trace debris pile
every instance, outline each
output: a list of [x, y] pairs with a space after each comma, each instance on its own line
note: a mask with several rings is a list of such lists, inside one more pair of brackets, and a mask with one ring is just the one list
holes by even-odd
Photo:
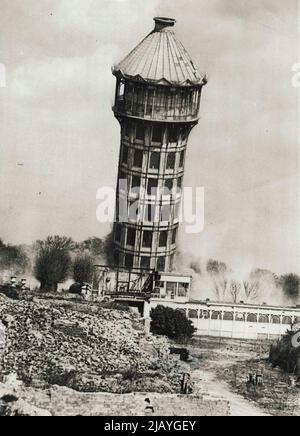
[[173, 361], [169, 356], [169, 344], [166, 338], [144, 335], [143, 327], [136, 315], [127, 311], [106, 309], [96, 304], [92, 308], [87, 304], [78, 305], [57, 300], [14, 301], [0, 295], [0, 321], [6, 326], [6, 339], [4, 356], [2, 360], [2, 375], [16, 373], [19, 379], [28, 385], [45, 388], [50, 385], [61, 385], [85, 392], [105, 391], [110, 392], [124, 392], [146, 390], [152, 386], [155, 391], [170, 392], [175, 391], [180, 387], [181, 364]]

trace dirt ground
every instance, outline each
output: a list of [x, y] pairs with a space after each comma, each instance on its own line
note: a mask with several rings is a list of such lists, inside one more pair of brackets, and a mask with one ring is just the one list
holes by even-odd
[[[208, 338], [200, 338], [193, 341], [193, 344], [189, 347], [192, 358], [190, 364], [193, 383], [195, 393], [203, 393], [210, 398], [225, 399], [231, 403], [231, 416], [300, 416], [300, 388], [289, 386], [290, 377], [277, 369], [273, 369], [267, 361], [270, 343], [264, 343]], [[260, 388], [247, 383], [249, 373], [262, 372], [264, 379], [264, 385]]]

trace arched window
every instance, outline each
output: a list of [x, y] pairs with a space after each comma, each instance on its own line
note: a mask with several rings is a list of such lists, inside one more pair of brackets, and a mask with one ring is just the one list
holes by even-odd
[[233, 321], [233, 312], [224, 312], [223, 319], [224, 320], [229, 321]]
[[177, 311], [182, 313], [182, 314], [186, 316], [186, 310], [184, 309], [176, 309]]
[[239, 321], [241, 322], [245, 321], [245, 313], [237, 312], [235, 315], [235, 321]]
[[282, 322], [282, 324], [291, 326], [292, 324], [292, 317], [288, 316], [284, 316]]
[[272, 315], [271, 319], [271, 323], [276, 324], [280, 324], [280, 316], [278, 315]]
[[257, 315], [255, 314], [248, 314], [247, 318], [247, 322], [253, 323], [257, 323]]
[[203, 319], [208, 319], [210, 318], [210, 314], [208, 310], [200, 310], [200, 312], [199, 317]]
[[190, 309], [188, 312], [188, 317], [191, 319], [198, 319], [198, 311], [193, 309]]
[[267, 324], [269, 323], [269, 319], [268, 315], [261, 314], [260, 316], [259, 314], [259, 323], [267, 323]]
[[211, 317], [212, 320], [215, 320], [222, 319], [222, 312], [218, 311], [213, 311]]

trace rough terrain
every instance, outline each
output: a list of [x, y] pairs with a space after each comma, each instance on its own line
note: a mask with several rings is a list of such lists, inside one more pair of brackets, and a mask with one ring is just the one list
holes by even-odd
[[[170, 342], [165, 338], [146, 333], [142, 320], [128, 309], [109, 304], [92, 303], [64, 296], [28, 296], [21, 300], [11, 300], [0, 294], [0, 415], [12, 416], [27, 415], [31, 416], [74, 415], [129, 415], [142, 414], [183, 416], [191, 414], [202, 416], [215, 415], [250, 416], [279, 415], [300, 415], [300, 386], [291, 386], [290, 378], [280, 370], [272, 368], [267, 361], [270, 343], [207, 338], [195, 338], [189, 347], [193, 359], [188, 363], [181, 362], [178, 356], [169, 355]], [[193, 395], [181, 397], [180, 392], [180, 383], [184, 372], [190, 372], [192, 377]], [[247, 381], [249, 373], [263, 373], [264, 383], [262, 387], [250, 385]]]
[[0, 294], [0, 320], [6, 327], [6, 341], [2, 362], [2, 375], [16, 374], [18, 379], [27, 385], [42, 388], [54, 385], [66, 386], [82, 392], [108, 392], [123, 393], [135, 391], [179, 392], [181, 375], [185, 365], [169, 357], [169, 342], [164, 338], [145, 334], [144, 327], [137, 315], [125, 310], [104, 307], [100, 305], [66, 300], [40, 299], [35, 298], [31, 301], [20, 301], [10, 300]]
[[[212, 397], [229, 401], [232, 416], [256, 416], [275, 415], [300, 416], [300, 386], [291, 386], [290, 381], [291, 377], [278, 369], [274, 369], [268, 362], [269, 343], [242, 341], [224, 339], [203, 338], [195, 340], [190, 349], [194, 357], [191, 366], [193, 370], [192, 376], [196, 393], [206, 391]], [[263, 373], [264, 386], [254, 386], [247, 383], [249, 374], [258, 372]]]

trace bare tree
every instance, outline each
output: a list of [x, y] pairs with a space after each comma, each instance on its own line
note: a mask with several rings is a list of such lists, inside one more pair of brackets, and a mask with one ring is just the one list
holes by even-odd
[[242, 287], [241, 283], [238, 282], [234, 280], [231, 280], [229, 287], [229, 292], [233, 303], [238, 303], [240, 300]]
[[218, 301], [222, 302], [226, 301], [226, 297], [228, 281], [225, 277], [219, 276], [221, 277], [215, 277], [213, 280], [214, 292], [215, 290], [216, 297]]
[[259, 296], [259, 283], [256, 281], [253, 282], [249, 281], [244, 281], [243, 284], [245, 295], [248, 303], [249, 302], [254, 302], [258, 300]]

